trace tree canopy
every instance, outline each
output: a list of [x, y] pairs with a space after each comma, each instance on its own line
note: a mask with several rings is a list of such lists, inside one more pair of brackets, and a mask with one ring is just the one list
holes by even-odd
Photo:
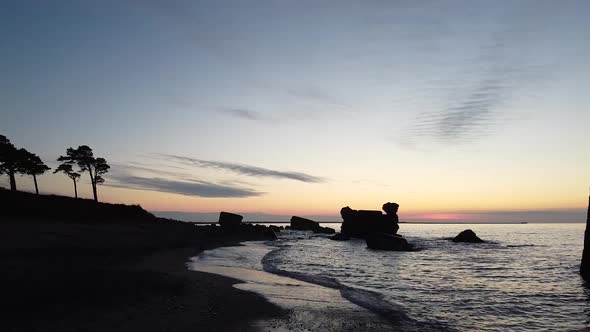
[[77, 198], [78, 197], [77, 192], [77, 182], [78, 180], [81, 176], [81, 174], [75, 171], [74, 170], [72, 164], [62, 163], [55, 169], [53, 173], [55, 174], [56, 173], [61, 172], [65, 174], [73, 181], [74, 187], [75, 198]]
[[47, 171], [51, 169], [51, 168], [44, 164], [40, 157], [23, 149], [20, 149], [22, 154], [26, 158], [22, 162], [22, 171], [29, 175], [35, 176], [43, 174]]
[[90, 177], [95, 201], [98, 201], [97, 189], [96, 186], [104, 182], [103, 175], [107, 173], [110, 168], [105, 158], [95, 157], [91, 148], [86, 145], [82, 145], [75, 149], [70, 147], [66, 151], [66, 156], [60, 156], [57, 160], [67, 165], [72, 165], [76, 164], [80, 168], [80, 173], [87, 172]]
[[10, 186], [12, 191], [16, 191], [16, 183], [15, 174], [20, 173], [26, 173], [26, 160], [28, 156], [28, 152], [24, 149], [18, 149], [11, 143], [9, 139], [2, 135], [0, 135], [0, 174], [8, 174], [10, 181]]
[[20, 171], [25, 174], [31, 175], [33, 177], [35, 188], [36, 193], [39, 194], [39, 192], [37, 180], [37, 176], [43, 174], [51, 168], [44, 164], [40, 157], [24, 149], [19, 149], [19, 153], [21, 156], [21, 167]]

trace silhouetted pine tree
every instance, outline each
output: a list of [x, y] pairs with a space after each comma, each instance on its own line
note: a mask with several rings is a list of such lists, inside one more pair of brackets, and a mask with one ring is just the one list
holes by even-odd
[[63, 163], [57, 167], [54, 171], [53, 173], [63, 172], [65, 174], [73, 181], [74, 187], [75, 198], [78, 198], [77, 191], [77, 182], [81, 176], [80, 173], [74, 171], [72, 165], [67, 163]]
[[74, 165], [72, 164], [77, 164], [80, 169], [80, 172], [88, 172], [91, 180], [94, 200], [98, 202], [97, 189], [97, 184], [100, 184], [104, 182], [103, 174], [107, 173], [110, 167], [104, 158], [95, 158], [92, 150], [89, 146], [83, 145], [76, 149], [68, 148], [66, 152], [66, 156], [60, 156], [57, 160], [65, 164]]
[[43, 163], [39, 156], [35, 154], [29, 152], [24, 149], [20, 149], [20, 154], [23, 159], [21, 162], [21, 172], [28, 175], [32, 176], [34, 180], [35, 189], [37, 196], [39, 193], [38, 184], [37, 180], [37, 176], [43, 174], [51, 168]]

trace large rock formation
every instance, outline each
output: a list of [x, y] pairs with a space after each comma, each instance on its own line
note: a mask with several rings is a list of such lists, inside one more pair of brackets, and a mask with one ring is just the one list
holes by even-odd
[[235, 232], [239, 231], [243, 216], [240, 215], [227, 212], [220, 212], [219, 221], [221, 228], [225, 231], [231, 232]]
[[341, 214], [343, 221], [341, 229], [341, 233], [346, 236], [361, 238], [365, 238], [374, 233], [396, 234], [399, 228], [398, 224], [399, 220], [397, 213], [399, 205], [395, 203], [385, 203], [382, 208], [386, 213], [385, 215], [379, 211], [358, 210], [354, 210], [347, 206], [341, 209]]
[[584, 242], [584, 246], [581, 263], [580, 270], [581, 275], [585, 280], [590, 281], [590, 196], [589, 198], [589, 202], [588, 206], [586, 226], [585, 231]]
[[470, 229], [468, 229], [461, 232], [455, 237], [451, 240], [454, 242], [478, 243], [480, 243], [484, 242], [483, 240], [478, 237], [475, 233], [475, 232]]
[[415, 247], [400, 235], [392, 235], [380, 233], [375, 233], [366, 237], [366, 243], [368, 248], [373, 249], [381, 250], [398, 251], [414, 251]]
[[292, 216], [290, 223], [290, 229], [293, 230], [304, 230], [302, 231], [310, 230], [315, 233], [332, 234], [336, 233], [334, 229], [327, 227], [323, 227], [319, 225], [319, 223], [312, 220], [296, 216]]

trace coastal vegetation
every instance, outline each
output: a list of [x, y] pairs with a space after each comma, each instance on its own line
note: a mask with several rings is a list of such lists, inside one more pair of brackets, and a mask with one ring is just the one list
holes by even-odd
[[[90, 178], [93, 192], [94, 201], [98, 201], [97, 189], [97, 185], [105, 182], [103, 175], [107, 173], [110, 168], [105, 159], [100, 157], [95, 157], [91, 148], [86, 145], [82, 145], [75, 149], [70, 147], [66, 151], [66, 156], [60, 156], [57, 160], [62, 163], [59, 167], [67, 167], [67, 165], [77, 165], [79, 168], [79, 173], [87, 172]], [[76, 195], [78, 194], [75, 187]], [[71, 179], [73, 177], [68, 174]]]
[[[78, 198], [77, 183], [83, 173], [87, 172], [90, 178], [91, 182], [94, 201], [98, 203], [97, 185], [104, 183], [104, 176], [110, 168], [105, 158], [99, 157], [95, 157], [92, 148], [86, 145], [82, 145], [75, 149], [71, 147], [66, 150], [66, 156], [61, 156], [57, 159], [61, 164], [55, 169], [53, 173], [61, 172], [65, 174], [73, 181], [74, 187], [74, 197]], [[9, 176], [10, 188], [11, 191], [17, 191], [16, 178], [16, 174], [32, 176], [37, 196], [39, 192], [37, 177], [52, 169], [44, 163], [38, 155], [30, 152], [23, 148], [17, 148], [5, 135], [0, 135], [0, 175], [5, 174]], [[76, 165], [78, 169], [73, 169]]]

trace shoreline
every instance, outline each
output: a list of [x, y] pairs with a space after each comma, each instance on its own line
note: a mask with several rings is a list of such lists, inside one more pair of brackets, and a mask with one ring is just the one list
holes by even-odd
[[232, 287], [264, 296], [269, 302], [278, 306], [285, 310], [285, 316], [260, 319], [253, 325], [263, 331], [390, 331], [396, 330], [396, 326], [376, 313], [354, 303], [343, 296], [340, 289], [328, 287], [289, 277], [264, 271], [260, 263], [263, 257], [273, 249], [263, 243], [255, 242], [249, 242], [239, 246], [231, 246], [204, 251], [198, 256], [193, 258], [189, 265], [189, 269], [241, 280]]
[[239, 289], [254, 292], [263, 296], [270, 302], [284, 309], [286, 313], [285, 317], [259, 320], [256, 325], [265, 331], [430, 331], [456, 331], [452, 327], [431, 317], [411, 317], [401, 304], [387, 302], [379, 291], [353, 287], [341, 284], [339, 280], [326, 277], [319, 274], [308, 274], [280, 270], [266, 265], [267, 259], [284, 246], [265, 241], [250, 241], [242, 245], [225, 247], [205, 251], [192, 259], [189, 268], [241, 280], [241, 282], [232, 286]]

